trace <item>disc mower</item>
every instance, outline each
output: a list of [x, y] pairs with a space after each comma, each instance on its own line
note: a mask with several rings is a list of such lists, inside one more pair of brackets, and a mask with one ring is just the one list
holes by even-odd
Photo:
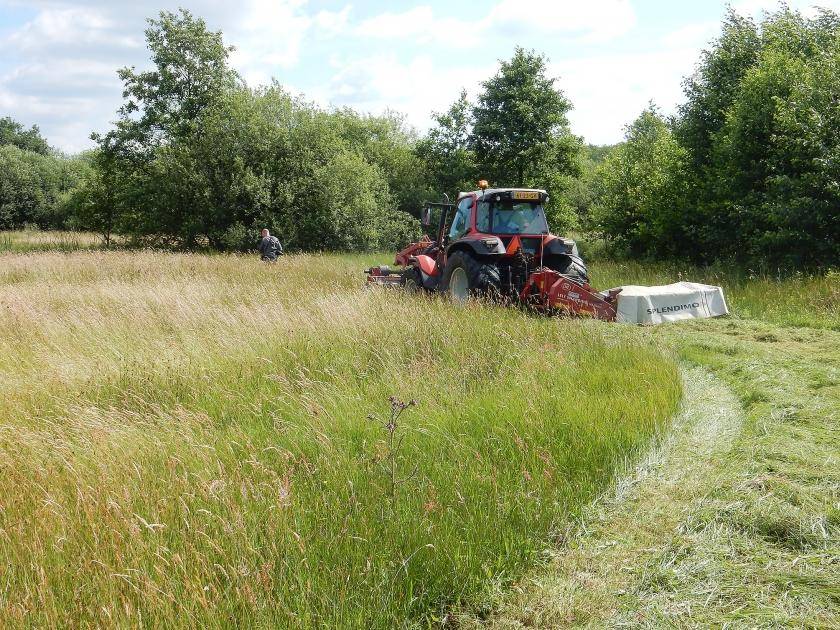
[[[719, 287], [681, 283], [664, 287], [621, 287], [600, 292], [591, 286], [586, 266], [573, 240], [551, 234], [544, 210], [548, 197], [546, 190], [521, 188], [489, 188], [484, 180], [476, 191], [461, 193], [455, 203], [426, 203], [421, 214], [421, 222], [428, 232], [433, 228], [433, 216], [438, 215], [434, 238], [427, 235], [398, 252], [394, 259], [395, 270], [388, 266], [376, 266], [366, 271], [368, 285], [383, 285], [402, 288], [409, 293], [438, 292], [460, 303], [475, 298], [521, 304], [542, 312], [588, 317], [611, 321], [639, 321], [643, 323], [658, 323], [655, 319], [680, 319], [724, 314], [726, 307]], [[641, 312], [642, 316], [627, 313]]]

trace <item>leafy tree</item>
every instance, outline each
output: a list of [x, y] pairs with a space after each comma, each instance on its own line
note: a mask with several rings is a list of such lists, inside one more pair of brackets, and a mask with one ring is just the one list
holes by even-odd
[[87, 167], [83, 160], [68, 158], [58, 155], [47, 155], [22, 149], [13, 145], [0, 146], [0, 229], [17, 229], [29, 224], [45, 228], [66, 228], [67, 211], [65, 205], [70, 192], [82, 178]]
[[[236, 83], [236, 75], [226, 64], [231, 48], [224, 46], [221, 33], [208, 31], [204, 21], [181, 8], [178, 13], [160, 12], [158, 19], [151, 19], [145, 33], [154, 66], [153, 70], [139, 72], [134, 68], [122, 68], [118, 73], [124, 85], [124, 99], [115, 128], [104, 135], [93, 134], [92, 138], [98, 143], [97, 176], [88, 182], [92, 189], [83, 195], [86, 220], [110, 233], [108, 227], [117, 225], [139, 237], [154, 235], [175, 238], [186, 245], [197, 245], [203, 226], [202, 189], [197, 188], [187, 148], [192, 139], [201, 134], [201, 119], [205, 112], [219, 102]], [[107, 187], [119, 184], [119, 190], [108, 192]]]
[[85, 156], [89, 166], [79, 185], [70, 192], [65, 206], [74, 227], [83, 230], [96, 232], [100, 234], [106, 247], [110, 245], [114, 233], [121, 231], [120, 218], [118, 211], [118, 195], [126, 188], [116, 178], [120, 172], [115, 167], [113, 153], [100, 149]]
[[418, 143], [416, 151], [425, 164], [437, 195], [446, 192], [453, 200], [459, 191], [473, 189], [478, 179], [478, 172], [474, 153], [470, 147], [472, 128], [472, 106], [467, 97], [466, 91], [463, 89], [459, 97], [446, 112], [432, 115], [436, 124], [422, 141]]
[[563, 193], [573, 185], [574, 178], [579, 176], [581, 140], [570, 133], [567, 117], [571, 104], [555, 86], [555, 80], [546, 76], [546, 58], [518, 47], [511, 61], [502, 61], [498, 73], [483, 83], [483, 91], [473, 109], [473, 127], [468, 141], [480, 174], [487, 177], [492, 184], [543, 187], [549, 191], [551, 200], [546, 209], [554, 231], [562, 231], [577, 227], [577, 216], [574, 207]]
[[836, 266], [840, 262], [838, 166], [840, 153], [840, 128], [837, 123], [840, 98], [840, 16], [825, 10], [812, 20], [784, 6], [757, 24], [730, 11], [725, 20], [722, 35], [705, 51], [695, 74], [686, 83], [686, 101], [673, 122], [673, 136], [663, 120], [639, 120], [631, 127], [627, 144], [613, 152], [597, 173], [599, 223], [605, 233], [637, 252], [686, 256], [702, 263], [720, 259], [790, 271], [807, 268]]
[[598, 168], [593, 215], [597, 226], [619, 244], [635, 254], [654, 253], [673, 255], [685, 254], [679, 249], [684, 242], [680, 215], [685, 205], [685, 177], [688, 154], [677, 142], [667, 124], [655, 107], [651, 105], [627, 128], [626, 141], [614, 149]]
[[360, 116], [348, 110], [324, 111], [312, 104], [289, 96], [277, 84], [250, 90], [226, 64], [230, 49], [224, 45], [221, 33], [208, 31], [203, 21], [182, 10], [177, 14], [162, 12], [158, 20], [150, 20], [146, 35], [154, 66], [149, 72], [121, 69], [126, 99], [114, 130], [96, 138], [100, 147], [95, 160], [95, 175], [86, 179], [86, 189], [75, 196], [78, 220], [107, 235], [116, 228], [144, 241], [167, 245], [242, 249], [255, 246], [260, 227], [270, 227], [291, 249], [371, 249], [387, 237], [410, 232], [416, 222], [404, 210], [418, 209], [422, 197], [415, 173], [423, 169], [412, 148], [415, 139], [398, 115]]
[[567, 114], [572, 105], [555, 86], [555, 80], [546, 76], [546, 58], [518, 47], [511, 61], [503, 61], [497, 74], [483, 83], [483, 90], [473, 111], [474, 122], [470, 143], [481, 171], [495, 182], [511, 185], [527, 185], [540, 183], [548, 172], [574, 174], [580, 141], [569, 133]]
[[0, 118], [0, 146], [13, 145], [23, 150], [46, 155], [50, 152], [50, 148], [47, 142], [40, 134], [38, 127], [34, 124], [28, 131], [18, 122], [7, 116], [8, 117]]
[[204, 110], [215, 103], [235, 84], [236, 75], [228, 66], [228, 57], [233, 48], [224, 46], [221, 31], [209, 31], [203, 19], [195, 17], [183, 8], [177, 13], [162, 11], [157, 19], [148, 20], [149, 26], [144, 33], [155, 69], [139, 73], [134, 67], [123, 68], [117, 72], [124, 85], [123, 97], [127, 99], [119, 111], [120, 119], [112, 135], [136, 149], [147, 150], [174, 139], [183, 139], [195, 131], [194, 124]]
[[407, 126], [403, 115], [389, 111], [381, 116], [361, 115], [349, 109], [341, 109], [332, 118], [341, 138], [353, 150], [364, 156], [365, 160], [379, 167], [386, 178], [392, 199], [389, 205], [401, 211], [410, 213], [417, 216], [424, 200], [429, 197], [429, 184], [423, 172], [424, 168], [422, 160], [415, 151], [417, 141], [416, 132]]
[[696, 167], [701, 167], [708, 162], [715, 135], [724, 125], [728, 111], [737, 95], [741, 81], [746, 73], [756, 62], [761, 46], [758, 28], [751, 18], [742, 16], [730, 8], [722, 25], [722, 33], [709, 49], [703, 51], [698, 68], [684, 83], [686, 101], [680, 108], [676, 133], [682, 145], [688, 149]]

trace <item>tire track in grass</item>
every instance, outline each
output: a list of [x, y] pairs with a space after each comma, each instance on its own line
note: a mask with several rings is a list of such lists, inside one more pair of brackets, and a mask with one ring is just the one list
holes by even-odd
[[494, 627], [790, 627], [817, 628], [840, 627], [840, 410], [840, 334], [829, 329], [780, 327], [759, 320], [728, 319], [692, 322], [658, 329], [656, 334], [674, 347], [686, 362], [704, 367], [685, 369], [685, 405], [669, 436], [610, 495], [593, 505], [555, 553], [551, 564], [521, 581], [511, 594], [499, 593], [496, 616], [485, 624]]
[[[683, 369], [684, 402], [671, 430], [663, 440], [649, 451], [629, 474], [618, 480], [614, 488], [593, 504], [568, 534], [566, 545], [557, 552], [549, 567], [519, 584], [487, 625], [500, 628], [539, 627], [563, 627], [571, 625], [602, 625], [614, 620], [631, 596], [636, 575], [634, 568], [651, 561], [662, 551], [663, 534], [677, 529], [686, 509], [671, 509], [676, 505], [687, 506], [701, 498], [709, 484], [715, 482], [716, 460], [730, 450], [742, 426], [743, 418], [737, 398], [720, 380], [701, 368]], [[466, 625], [478, 625], [477, 620], [467, 620]], [[633, 624], [634, 619], [623, 619], [625, 623]]]

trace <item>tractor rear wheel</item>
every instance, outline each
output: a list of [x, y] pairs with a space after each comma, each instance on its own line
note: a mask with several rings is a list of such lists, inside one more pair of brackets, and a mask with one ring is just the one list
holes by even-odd
[[581, 281], [585, 283], [589, 283], [588, 271], [584, 265], [569, 257], [565, 256], [559, 256], [547, 263], [546, 266], [555, 271], [562, 274]]
[[450, 256], [444, 269], [441, 284], [441, 291], [454, 301], [462, 303], [471, 298], [484, 298], [497, 299], [501, 294], [501, 284], [499, 272], [496, 265], [478, 260], [466, 252], [458, 251]]

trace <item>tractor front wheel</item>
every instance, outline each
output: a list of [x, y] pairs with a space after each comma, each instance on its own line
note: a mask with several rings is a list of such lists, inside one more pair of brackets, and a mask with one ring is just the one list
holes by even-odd
[[411, 268], [404, 273], [404, 283], [403, 285], [404, 289], [407, 293], [414, 294], [420, 293], [423, 289], [422, 277], [420, 271], [416, 268]]
[[443, 272], [441, 291], [456, 302], [462, 303], [471, 298], [484, 298], [497, 299], [501, 294], [500, 288], [501, 283], [498, 269], [496, 265], [480, 261], [462, 250], [452, 254], [449, 258]]

